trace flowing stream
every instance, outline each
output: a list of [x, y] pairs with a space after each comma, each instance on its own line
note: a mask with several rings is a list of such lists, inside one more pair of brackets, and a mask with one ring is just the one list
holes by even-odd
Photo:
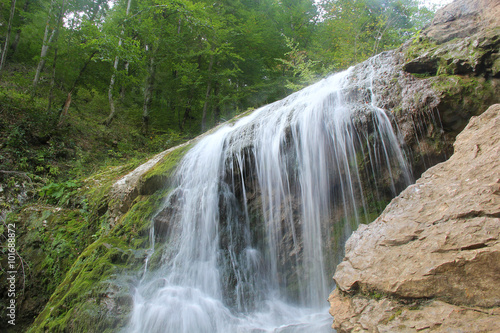
[[[165, 332], [175, 333], [190, 332], [332, 332], [327, 297], [334, 287], [332, 277], [335, 265], [342, 259], [344, 242], [359, 223], [370, 222], [371, 207], [389, 191], [393, 195], [412, 180], [387, 113], [377, 106], [377, 97], [372, 90], [373, 75], [369, 73], [357, 74], [352, 69], [331, 76], [282, 100], [258, 109], [248, 116], [222, 126], [199, 141], [187, 153], [178, 167], [173, 186], [154, 224], [157, 230], [152, 230], [152, 247], [161, 258], [161, 265], [152, 269], [147, 266], [143, 278], [136, 286], [132, 316], [126, 332]], [[371, 60], [374, 72], [380, 67], [378, 57]]]

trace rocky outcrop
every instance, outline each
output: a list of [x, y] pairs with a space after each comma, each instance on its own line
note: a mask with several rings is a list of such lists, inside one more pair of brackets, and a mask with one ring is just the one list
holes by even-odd
[[193, 142], [189, 141], [164, 151], [156, 155], [145, 163], [139, 166], [129, 173], [122, 177], [114, 183], [109, 192], [109, 203], [108, 207], [110, 218], [110, 226], [113, 227], [118, 221], [131, 207], [135, 199], [140, 195], [149, 195], [162, 188], [167, 186], [169, 177], [175, 168], [176, 164]]
[[339, 332], [364, 331], [410, 332], [427, 329], [433, 331], [445, 331], [449, 329], [459, 329], [469, 332], [492, 332], [500, 326], [500, 290], [497, 285], [500, 280], [500, 104], [491, 107], [480, 117], [473, 118], [463, 132], [457, 137], [454, 154], [449, 160], [426, 171], [421, 178], [390, 203], [380, 217], [369, 225], [362, 225], [347, 241], [345, 259], [337, 268], [334, 278], [338, 289], [330, 296], [331, 312], [335, 321], [334, 326]]
[[495, 0], [470, 0], [466, 1], [455, 1], [439, 12], [434, 17], [430, 27], [426, 30], [425, 34], [435, 40], [439, 43], [443, 43], [451, 40], [455, 38], [465, 38], [470, 36], [485, 28], [492, 27], [496, 27], [500, 26], [500, 3]]
[[409, 152], [414, 172], [417, 177], [429, 167], [443, 161], [451, 155], [454, 138], [466, 125], [471, 116], [477, 116], [490, 105], [500, 102], [499, 88], [500, 60], [500, 26], [497, 21], [500, 16], [500, 2], [491, 0], [457, 0], [437, 12], [430, 26], [400, 47], [395, 54], [395, 67], [402, 69], [395, 74], [382, 76], [381, 82], [375, 82], [375, 89], [381, 91], [383, 107], [396, 114], [396, 121]]

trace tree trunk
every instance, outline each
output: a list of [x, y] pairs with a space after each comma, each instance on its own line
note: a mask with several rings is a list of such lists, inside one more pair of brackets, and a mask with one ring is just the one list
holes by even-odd
[[57, 22], [57, 26], [55, 30], [55, 40], [54, 42], [56, 46], [55, 45], [53, 64], [52, 73], [52, 77], [51, 81], [50, 88], [48, 103], [47, 112], [49, 112], [52, 104], [53, 96], [53, 92], [55, 84], [56, 69], [57, 61], [58, 50], [57, 43], [59, 35], [59, 31], [62, 23], [62, 18], [63, 18], [65, 2], [67, 0], [63, 0], [60, 10]]
[[12, 54], [13, 56], [16, 53], [17, 49], [20, 39], [21, 33], [21, 29], [17, 29], [16, 32], [16, 34], [10, 48], [11, 48]]
[[[12, 55], [15, 55], [20, 39], [22, 30], [20, 29], [22, 28], [18, 28], [16, 32], [16, 34], [10, 48], [11, 48]], [[27, 0], [24, 5], [23, 7], [23, 11], [24, 13], [27, 12], [30, 1], [31, 0]], [[25, 17], [21, 15], [21, 24], [24, 23], [25, 19]]]
[[[191, 113], [191, 104], [192, 98], [190, 97], [188, 97], [187, 105], [184, 110], [184, 114], [182, 122], [181, 130], [184, 131], [185, 126], [187, 122], [187, 120], [191, 118], [190, 111]], [[190, 95], [191, 97], [191, 93], [190, 91]]]
[[97, 51], [94, 51], [89, 57], [84, 65], [81, 69], [78, 75], [69, 91], [66, 99], [63, 105], [63, 107], [61, 113], [59, 117], [58, 127], [60, 127], [64, 122], [66, 116], [67, 116], [68, 112], [72, 99], [72, 94], [81, 78], [84, 72], [88, 65], [91, 61], [95, 54], [97, 54]]
[[153, 87], [155, 78], [155, 71], [154, 56], [150, 58], [149, 76], [146, 81], [146, 86], [144, 92], [143, 114], [142, 117], [143, 124], [142, 125], [142, 131], [144, 135], [147, 135], [149, 131], [149, 108], [151, 101], [151, 96], [153, 91]]
[[56, 67], [57, 59], [58, 48], [56, 46], [54, 53], [54, 57], [52, 71], [52, 77], [50, 87], [49, 96], [48, 100], [47, 113], [50, 112], [51, 106], [52, 106], [53, 96], [53, 92], [55, 84], [56, 71]]
[[39, 81], [40, 75], [42, 71], [46, 61], [45, 57], [46, 57], [49, 47], [55, 32], [55, 29], [53, 29], [49, 37], [50, 22], [52, 9], [54, 4], [55, 0], [52, 0], [47, 18], [44, 34], [44, 37], [41, 52], [40, 61], [39, 61], [33, 82], [33, 88], [35, 89]]
[[212, 83], [210, 76], [212, 70], [214, 59], [214, 57], [213, 52], [210, 57], [210, 61], [208, 69], [208, 77], [209, 75], [208, 81], [207, 88], [205, 96], [205, 100], [203, 108], [202, 118], [201, 129], [203, 133], [206, 129], [206, 118], [208, 106]]
[[[120, 100], [123, 101], [125, 97], [126, 89], [125, 90], [125, 85], [122, 84], [120, 88]], [[128, 76], [129, 66], [131, 64], [127, 61], [124, 63], [125, 75]]]
[[12, 27], [12, 23], [15, 11], [16, 0], [12, 0], [11, 3], [10, 17], [9, 18], [7, 33], [5, 41], [5, 45], [1, 53], [0, 62], [0, 71], [2, 70], [5, 63], [5, 61], [8, 49], [10, 36]]
[[[118, 67], [119, 57], [117, 56], [115, 57], [114, 66], [114, 71], [111, 78], [110, 83], [108, 90], [108, 99], [110, 106], [110, 113], [107, 118], [104, 122], [104, 125], [109, 126], [114, 118], [116, 113], [116, 111], [113, 98], [113, 91], [116, 78], [116, 72]], [[121, 46], [122, 42], [121, 38], [119, 41], [119, 46]]]
[[[115, 57], [114, 66], [114, 71], [111, 78], [110, 83], [108, 90], [108, 98], [110, 106], [110, 113], [107, 118], [103, 123], [104, 125], [109, 126], [115, 117], [116, 111], [114, 103], [113, 95], [113, 91], [116, 79], [116, 72], [118, 68], [119, 58], [118, 56]], [[131, 0], [128, 0], [127, 4], [126, 15], [127, 16], [129, 15]], [[122, 44], [122, 39], [120, 37], [119, 41], [118, 46], [119, 48]], [[122, 30], [122, 36], [124, 33], [124, 27]]]
[[218, 124], [220, 121], [220, 105], [218, 101], [218, 90], [219, 84], [218, 86], [217, 81], [214, 86], [214, 95], [216, 103], [215, 104], [214, 116], [214, 120], [215, 124]]

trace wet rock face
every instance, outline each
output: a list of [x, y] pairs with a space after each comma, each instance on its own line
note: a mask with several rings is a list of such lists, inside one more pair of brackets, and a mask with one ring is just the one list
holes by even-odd
[[[423, 171], [451, 156], [456, 135], [465, 127], [470, 117], [478, 115], [491, 105], [500, 102], [498, 91], [500, 83], [500, 26], [498, 22], [500, 15], [500, 6], [498, 1], [482, 0], [458, 0], [438, 11], [432, 24], [418, 35], [404, 44], [397, 50], [381, 54], [376, 60], [380, 63], [372, 88], [377, 97], [377, 106], [387, 110], [393, 117], [393, 125], [399, 129], [401, 141], [406, 147], [415, 177], [419, 177]], [[360, 76], [367, 75], [367, 62], [355, 66]]]
[[[335, 320], [334, 326], [340, 331], [349, 331], [357, 327], [369, 330], [389, 323], [389, 318], [400, 326], [404, 328], [431, 327], [441, 320], [448, 322], [450, 328], [464, 327], [472, 314], [467, 308], [471, 306], [489, 308], [489, 310], [477, 310], [483, 321], [497, 325], [481, 329], [494, 332], [493, 327], [500, 327], [500, 290], [497, 285], [500, 280], [500, 105], [496, 104], [478, 117], [473, 118], [465, 129], [457, 138], [454, 155], [447, 161], [427, 170], [420, 179], [394, 199], [379, 218], [369, 225], [363, 225], [347, 241], [345, 259], [337, 268], [334, 278], [338, 288], [331, 297], [331, 312]], [[415, 323], [417, 313], [408, 310], [416, 305], [422, 314], [419, 325]], [[440, 312], [443, 318], [433, 319], [429, 312]], [[425, 303], [426, 298], [437, 300]], [[397, 328], [391, 326], [394, 331], [405, 331]]]

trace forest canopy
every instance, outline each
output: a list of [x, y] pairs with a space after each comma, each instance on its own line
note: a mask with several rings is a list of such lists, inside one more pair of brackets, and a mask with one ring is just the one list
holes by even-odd
[[[0, 169], [34, 171], [42, 175], [52, 170], [55, 176], [63, 166], [56, 160], [62, 156], [84, 161], [81, 156], [97, 147], [111, 157], [125, 157], [128, 151], [144, 147], [150, 153], [165, 149], [182, 139], [190, 138], [242, 112], [279, 99], [329, 74], [346, 68], [382, 51], [397, 47], [429, 22], [433, 13], [418, 0], [179, 0], [0, 0], [0, 102], [3, 156]], [[43, 154], [29, 150], [26, 145], [40, 146]], [[91, 143], [74, 143], [83, 139], [95, 140]]]

